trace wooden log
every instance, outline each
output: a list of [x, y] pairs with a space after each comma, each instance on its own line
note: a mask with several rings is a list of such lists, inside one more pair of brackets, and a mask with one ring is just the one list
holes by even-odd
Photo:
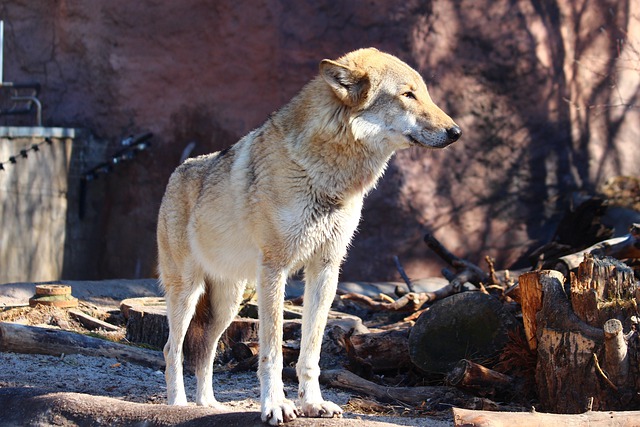
[[482, 396], [492, 396], [498, 393], [507, 393], [514, 394], [516, 387], [516, 382], [512, 377], [495, 371], [476, 363], [466, 359], [461, 359], [447, 375], [446, 380], [450, 385], [471, 391]]
[[86, 328], [90, 330], [101, 329], [108, 331], [119, 331], [120, 327], [114, 325], [96, 318], [76, 309], [69, 309], [68, 313], [78, 321]]
[[622, 387], [627, 385], [629, 374], [629, 363], [628, 350], [623, 331], [622, 323], [616, 319], [610, 319], [603, 325], [604, 335], [605, 357], [605, 366], [610, 380], [618, 387]]
[[409, 328], [404, 329], [376, 332], [354, 335], [349, 335], [347, 338], [350, 344], [350, 349], [353, 353], [347, 356], [354, 359], [359, 363], [367, 365], [372, 372], [379, 373], [401, 369], [405, 369], [412, 366], [411, 360], [409, 356]]
[[640, 411], [612, 412], [614, 411], [600, 412], [591, 411], [574, 415], [533, 412], [498, 412], [471, 410], [459, 408], [453, 408], [454, 426], [459, 427], [500, 427], [504, 426], [533, 427], [545, 426], [566, 427], [586, 426], [595, 427], [607, 427], [611, 426], [624, 427], [636, 427], [640, 418]]
[[114, 358], [158, 369], [164, 369], [164, 360], [161, 352], [131, 346], [60, 330], [0, 322], [0, 351], [33, 354], [42, 354], [58, 356], [65, 354], [81, 354], [91, 356], [100, 356]]
[[472, 358], [481, 363], [493, 358], [502, 350], [509, 339], [509, 333], [516, 330], [519, 323], [497, 298], [478, 292], [466, 292], [456, 294], [435, 303], [420, 316], [411, 330], [409, 338], [409, 350], [411, 359], [415, 366], [426, 372], [441, 373], [448, 373], [459, 360]]

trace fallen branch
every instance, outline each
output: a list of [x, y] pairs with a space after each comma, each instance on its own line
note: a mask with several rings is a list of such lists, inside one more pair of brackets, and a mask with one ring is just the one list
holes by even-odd
[[418, 310], [427, 302], [431, 301], [431, 294], [435, 294], [433, 292], [417, 293], [411, 292], [392, 302], [379, 302], [365, 295], [356, 293], [346, 293], [340, 296], [341, 299], [350, 300], [365, 306], [365, 307], [371, 311], [414, 312]]
[[408, 276], [399, 260], [398, 256], [394, 256], [393, 259], [397, 270], [407, 286], [409, 290], [409, 292], [415, 292], [415, 288], [414, 288], [413, 284]]
[[[469, 401], [473, 400], [472, 396], [454, 388], [445, 386], [396, 387], [390, 387], [377, 384], [367, 380], [345, 369], [332, 370], [322, 371], [319, 379], [322, 384], [355, 392], [372, 397], [381, 402], [387, 403], [396, 402], [412, 405], [420, 405], [427, 401], [437, 400], [442, 402], [446, 401], [451, 404], [464, 405], [465, 400]], [[283, 375], [287, 378], [296, 380], [295, 368], [284, 368]]]
[[156, 369], [164, 369], [165, 363], [161, 352], [136, 347], [117, 343], [76, 333], [53, 329], [22, 325], [5, 322], [0, 322], [0, 351], [33, 354], [43, 354], [57, 356], [64, 354], [81, 354], [89, 356], [100, 356], [114, 358], [150, 367]]
[[467, 426], [482, 427], [512, 426], [525, 427], [552, 426], [560, 427], [565, 426], [588, 426], [592, 427], [605, 426], [633, 427], [638, 425], [638, 420], [640, 416], [640, 411], [630, 411], [618, 412], [612, 411], [604, 412], [595, 412], [591, 411], [580, 414], [556, 414], [533, 412], [526, 413], [522, 412], [502, 412], [482, 411], [453, 408], [454, 426], [459, 427]]
[[458, 258], [450, 252], [430, 233], [425, 233], [424, 240], [428, 247], [436, 253], [441, 258], [457, 271], [453, 275], [447, 274], [443, 271], [443, 275], [449, 280], [453, 288], [454, 293], [460, 291], [464, 282], [469, 282], [478, 285], [482, 283], [486, 284], [490, 283], [491, 279], [487, 273], [474, 264], [466, 260]]
[[551, 268], [559, 271], [568, 277], [568, 272], [577, 268], [584, 259], [584, 254], [595, 254], [603, 256], [608, 256], [619, 259], [625, 259], [629, 258], [636, 259], [640, 258], [640, 224], [634, 224], [629, 234], [621, 237], [605, 240], [578, 252], [560, 257]]
[[78, 321], [86, 328], [90, 330], [98, 329], [102, 329], [106, 331], [118, 331], [121, 329], [119, 327], [91, 316], [79, 310], [75, 309], [69, 309], [68, 313]]

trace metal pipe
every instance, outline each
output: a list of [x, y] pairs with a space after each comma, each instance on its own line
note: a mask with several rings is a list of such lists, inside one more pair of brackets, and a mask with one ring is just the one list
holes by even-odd
[[40, 127], [42, 126], [42, 107], [41, 103], [37, 97], [33, 96], [16, 96], [11, 98], [13, 99], [11, 100], [20, 101], [27, 101], [32, 103], [36, 105], [36, 116], [37, 126]]

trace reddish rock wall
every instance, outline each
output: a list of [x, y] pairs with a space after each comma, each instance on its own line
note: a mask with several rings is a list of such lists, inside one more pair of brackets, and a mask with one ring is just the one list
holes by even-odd
[[116, 144], [121, 136], [147, 129], [156, 134], [154, 150], [117, 170], [90, 190], [84, 227], [92, 238], [65, 260], [67, 278], [92, 278], [152, 276], [155, 266], [155, 216], [168, 177], [189, 141], [198, 142], [194, 155], [223, 148], [263, 122], [270, 112], [282, 105], [314, 75], [320, 58], [332, 58], [357, 47], [374, 46], [395, 54], [417, 67], [426, 79], [436, 102], [459, 122], [465, 132], [462, 140], [443, 152], [407, 151], [397, 154], [380, 186], [368, 199], [361, 228], [343, 270], [343, 278], [373, 280], [396, 277], [391, 258], [398, 254], [412, 277], [436, 273], [440, 267], [421, 242], [422, 231], [429, 228], [455, 253], [479, 262], [485, 254], [497, 257], [499, 267], [508, 267], [537, 241], [549, 239], [555, 219], [571, 190], [590, 189], [613, 174], [637, 174], [640, 154], [637, 148], [639, 116], [637, 105], [639, 46], [638, 6], [632, 1], [489, 1], [332, 1], [189, 1], [169, 2], [112, 0], [103, 2], [37, 1], [18, 0], [0, 5], [0, 18], [5, 20], [5, 81], [37, 80], [43, 84], [44, 122], [48, 125], [89, 128], [105, 144]]

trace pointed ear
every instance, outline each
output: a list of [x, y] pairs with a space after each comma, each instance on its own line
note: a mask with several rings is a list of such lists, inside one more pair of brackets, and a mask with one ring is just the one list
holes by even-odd
[[361, 102], [365, 97], [369, 89], [370, 84], [369, 79], [365, 72], [359, 69], [352, 68], [327, 59], [320, 62], [320, 74], [341, 101], [348, 106], [354, 106]]

